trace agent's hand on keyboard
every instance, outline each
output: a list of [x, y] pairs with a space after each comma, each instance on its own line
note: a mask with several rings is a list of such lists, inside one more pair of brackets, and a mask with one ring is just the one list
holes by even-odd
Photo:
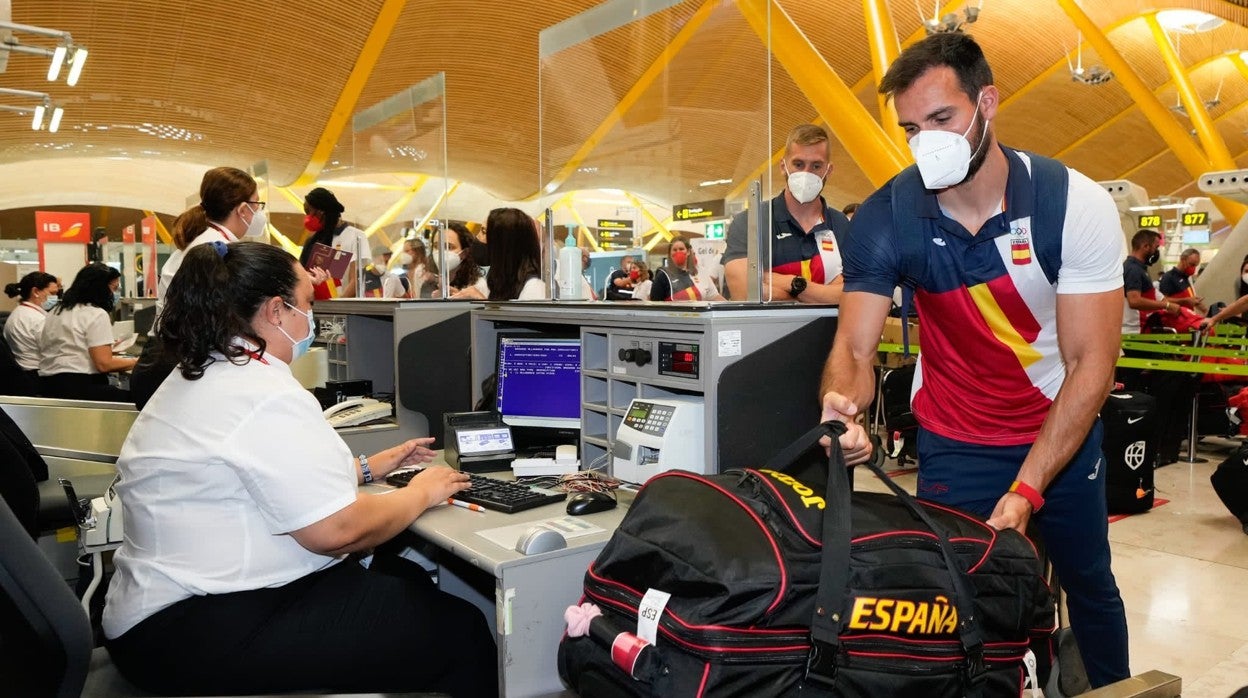
[[469, 487], [470, 483], [469, 475], [452, 469], [448, 467], [427, 467], [413, 477], [407, 489], [415, 487], [428, 495], [429, 499], [426, 506], [428, 508], [443, 502]]

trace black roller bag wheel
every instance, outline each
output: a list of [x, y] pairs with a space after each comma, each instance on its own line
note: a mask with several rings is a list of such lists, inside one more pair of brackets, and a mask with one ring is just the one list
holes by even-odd
[[1215, 492], [1226, 507], [1242, 524], [1244, 532], [1248, 534], [1248, 444], [1244, 444], [1233, 454], [1221, 463], [1215, 470], [1210, 479]]
[[1104, 432], [1102, 450], [1106, 468], [1106, 495], [1109, 514], [1133, 514], [1150, 510], [1154, 503], [1154, 471], [1158, 460], [1160, 433], [1156, 398], [1143, 393], [1115, 391], [1110, 393], [1101, 411]]
[[[584, 600], [602, 608], [588, 636], [564, 638], [559, 650], [559, 672], [566, 684], [582, 696], [781, 696], [944, 697], [1021, 695], [1029, 647], [1044, 654], [1041, 664], [1047, 666], [1055, 616], [1034, 546], [1015, 530], [995, 531], [976, 517], [912, 498], [876, 467], [869, 466], [894, 494], [852, 492], [839, 445], [834, 447], [825, 483], [808, 484], [783, 471], [826, 434], [842, 434], [844, 426], [830, 421], [805, 435], [761, 469], [745, 469], [707, 476], [674, 470], [654, 477], [643, 487], [610, 541], [586, 573]], [[663, 609], [645, 614], [657, 621], [656, 643], [643, 651], [636, 662], [611, 648], [614, 634], [638, 632], [639, 605], [649, 589], [671, 594]]]

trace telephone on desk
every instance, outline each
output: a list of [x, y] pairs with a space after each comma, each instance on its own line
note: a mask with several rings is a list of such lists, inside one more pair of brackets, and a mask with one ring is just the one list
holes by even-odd
[[393, 408], [391, 404], [370, 398], [352, 398], [336, 404], [325, 410], [323, 414], [328, 423], [335, 428], [339, 428], [359, 425], [376, 420], [388, 418], [393, 414]]

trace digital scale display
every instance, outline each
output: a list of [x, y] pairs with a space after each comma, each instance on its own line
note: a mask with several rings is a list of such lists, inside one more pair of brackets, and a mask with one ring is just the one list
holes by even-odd
[[700, 345], [687, 343], [658, 342], [658, 373], [662, 375], [697, 379], [699, 375], [699, 367]]
[[460, 455], [473, 455], [487, 453], [503, 452], [513, 450], [512, 439], [510, 429], [506, 427], [457, 431], [456, 437]]
[[628, 418], [635, 420], [644, 420], [648, 417], [650, 409], [650, 403], [640, 403], [634, 402], [634, 405], [628, 414]]

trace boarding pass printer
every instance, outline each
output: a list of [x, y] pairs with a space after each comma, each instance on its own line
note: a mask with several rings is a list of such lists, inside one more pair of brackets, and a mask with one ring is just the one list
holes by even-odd
[[703, 400], [699, 397], [677, 398], [633, 398], [617, 431], [612, 450], [612, 473], [616, 477], [629, 482], [643, 483], [657, 473], [673, 469], [679, 469], [702, 473], [709, 472], [704, 437]]

